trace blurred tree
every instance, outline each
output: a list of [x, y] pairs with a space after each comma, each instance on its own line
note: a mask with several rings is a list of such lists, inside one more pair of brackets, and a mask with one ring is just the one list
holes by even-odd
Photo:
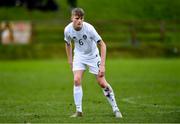
[[23, 0], [25, 3], [27, 8], [30, 10], [36, 9], [44, 11], [49, 11], [49, 10], [53, 11], [57, 11], [58, 10], [58, 6], [56, 2], [53, 0], [37, 0], [39, 1], [35, 0]]
[[8, 7], [13, 6], [11, 7], [16, 6], [24, 6], [29, 10], [37, 9], [39, 10], [46, 11], [50, 11], [48, 10], [53, 11], [57, 11], [59, 9], [58, 5], [55, 0], [0, 0], [0, 6], [6, 6]]
[[0, 6], [5, 6], [9, 7], [17, 5], [16, 4], [16, 0], [0, 0]]
[[68, 3], [71, 9], [75, 8], [76, 6], [77, 8], [77, 0], [67, 0]]

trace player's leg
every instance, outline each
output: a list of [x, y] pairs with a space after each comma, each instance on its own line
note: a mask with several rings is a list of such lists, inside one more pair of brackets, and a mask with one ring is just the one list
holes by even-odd
[[82, 78], [84, 71], [85, 70], [78, 70], [73, 72], [74, 76], [74, 86], [73, 90], [74, 100], [76, 107], [76, 113], [71, 116], [71, 117], [75, 117], [82, 116], [82, 101], [83, 93], [81, 83]]
[[82, 102], [83, 92], [81, 84], [81, 82], [83, 75], [84, 71], [86, 68], [86, 66], [80, 61], [78, 60], [80, 59], [77, 59], [73, 61], [73, 69], [74, 81], [73, 94], [74, 98], [74, 102], [76, 106], [76, 113], [71, 116], [72, 117], [77, 117], [82, 116]]
[[83, 74], [84, 71], [82, 70], [77, 70], [79, 71], [74, 71], [74, 89], [73, 87], [74, 100], [76, 107], [76, 111], [81, 112], [82, 112], [82, 101], [83, 93], [81, 83], [82, 78]]
[[111, 87], [107, 82], [104, 76], [103, 77], [99, 77], [98, 74], [99, 70], [99, 66], [98, 68], [100, 62], [100, 58], [99, 57], [94, 59], [86, 63], [89, 67], [90, 74], [91, 73], [96, 75], [96, 77], [97, 81], [100, 86], [102, 87], [104, 94], [112, 107], [113, 111], [115, 114], [115, 116], [121, 118], [122, 116], [116, 103], [116, 102], [115, 98], [114, 93]]
[[117, 118], [122, 118], [122, 114], [120, 112], [116, 102], [114, 93], [112, 88], [107, 82], [105, 78], [105, 76], [101, 77], [97, 75], [96, 74], [96, 78], [98, 83], [101, 87], [103, 91], [103, 92], [106, 97], [108, 101], [112, 107], [114, 113]]

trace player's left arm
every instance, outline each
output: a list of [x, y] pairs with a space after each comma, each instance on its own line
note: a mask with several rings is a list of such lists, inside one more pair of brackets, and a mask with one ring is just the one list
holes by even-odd
[[105, 68], [106, 54], [106, 45], [104, 41], [102, 40], [101, 39], [98, 43], [98, 45], [100, 49], [101, 58], [101, 62], [99, 68], [99, 74], [97, 74], [101, 77], [103, 77], [105, 74]]

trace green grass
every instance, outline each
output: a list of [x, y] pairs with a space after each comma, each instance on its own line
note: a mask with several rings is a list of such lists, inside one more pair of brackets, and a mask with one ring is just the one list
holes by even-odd
[[86, 72], [83, 81], [83, 89], [84, 95], [83, 102], [84, 118], [77, 118], [73, 119], [68, 117], [75, 111], [73, 100], [72, 91], [73, 77], [68, 64], [63, 58], [62, 60], [56, 60], [22, 61], [0, 61], [0, 122], [31, 122], [29, 123], [38, 122], [105, 122], [111, 123], [126, 122], [180, 122], [180, 98], [179, 100], [180, 93], [179, 88], [180, 90], [180, 59], [125, 59], [127, 60], [119, 59], [113, 59], [107, 61], [106, 75], [107, 79], [114, 89], [116, 95], [116, 99], [124, 117], [123, 119], [118, 119], [114, 118], [111, 109], [102, 92], [95, 80], [94, 76]]

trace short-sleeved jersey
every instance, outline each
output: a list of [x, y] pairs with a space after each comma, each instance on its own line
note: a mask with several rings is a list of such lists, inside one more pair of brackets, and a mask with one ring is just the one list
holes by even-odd
[[102, 39], [96, 31], [94, 27], [90, 24], [86, 22], [83, 22], [83, 25], [81, 30], [80, 31], [76, 31], [73, 27], [72, 21], [70, 24], [65, 27], [64, 34], [64, 39], [68, 45], [71, 41], [74, 41], [74, 47], [75, 45], [74, 52], [74, 59], [91, 59], [97, 57], [99, 55], [99, 51], [97, 47], [97, 43]]

